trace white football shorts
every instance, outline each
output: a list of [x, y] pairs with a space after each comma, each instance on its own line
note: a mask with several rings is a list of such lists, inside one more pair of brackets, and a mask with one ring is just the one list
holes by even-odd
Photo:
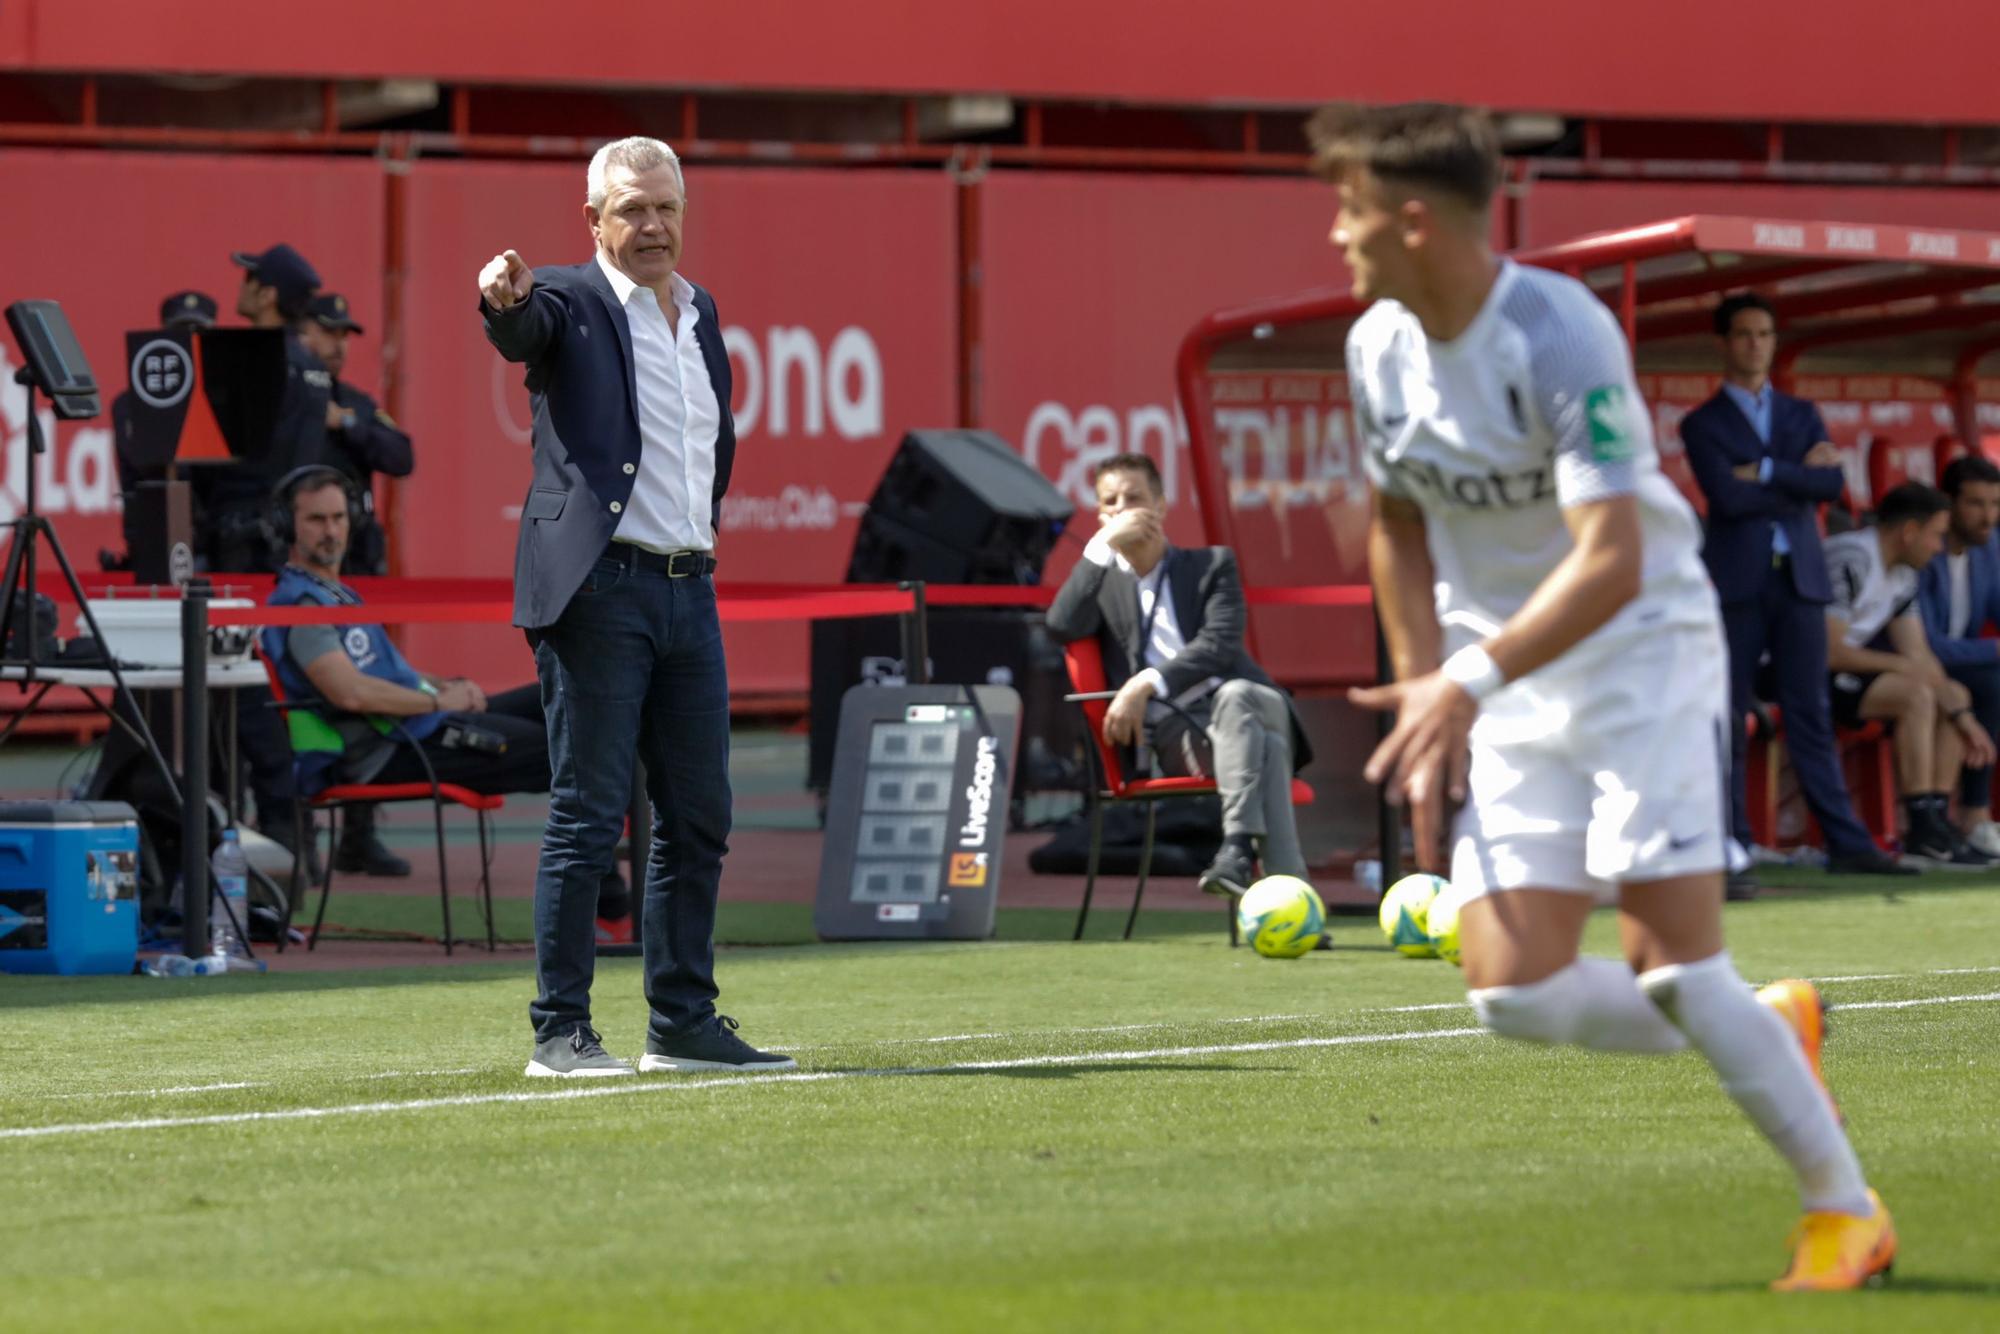
[[1728, 824], [1725, 781], [1729, 759], [1727, 652], [1719, 627], [1680, 625], [1630, 637], [1617, 646], [1596, 645], [1573, 661], [1561, 660], [1489, 697], [1472, 731], [1468, 797], [1453, 826], [1452, 882], [1462, 897], [1519, 888], [1575, 891], [1609, 899], [1618, 885], [1724, 870]]

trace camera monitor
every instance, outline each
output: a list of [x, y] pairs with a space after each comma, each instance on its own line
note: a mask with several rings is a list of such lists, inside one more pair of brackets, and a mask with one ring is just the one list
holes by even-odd
[[6, 318], [26, 362], [26, 380], [48, 396], [58, 417], [72, 420], [96, 417], [101, 410], [96, 381], [71, 327], [59, 304], [51, 300], [22, 300], [7, 306]]

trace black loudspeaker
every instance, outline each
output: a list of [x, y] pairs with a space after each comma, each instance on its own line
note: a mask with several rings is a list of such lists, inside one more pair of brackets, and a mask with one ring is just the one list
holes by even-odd
[[[928, 611], [931, 682], [941, 684], [1008, 685], [1021, 697], [1019, 758], [1013, 774], [1012, 795], [1018, 798], [1030, 791], [1081, 791], [1084, 781], [1081, 713], [1062, 699], [1069, 687], [1061, 646], [1045, 631], [1042, 612], [1026, 608], [940, 607]], [[842, 697], [855, 684], [892, 685], [904, 682], [899, 616], [878, 616], [812, 621], [808, 786], [823, 795], [831, 782]]]
[[889, 583], [912, 579], [941, 583], [1038, 584], [1047, 555], [1074, 512], [1071, 502], [1001, 439], [985, 431], [913, 431], [905, 435], [876, 488], [860, 526], [847, 575], [848, 583]]

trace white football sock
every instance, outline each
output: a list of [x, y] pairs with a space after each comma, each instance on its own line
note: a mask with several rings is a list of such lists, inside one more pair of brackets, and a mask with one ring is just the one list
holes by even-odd
[[1812, 1073], [1796, 1034], [1773, 1010], [1757, 1001], [1725, 951], [1698, 962], [1652, 969], [1638, 977], [1639, 986], [1707, 1058], [1729, 1095], [1797, 1171], [1804, 1208], [1868, 1216], [1872, 1211], [1860, 1165], [1826, 1097]]
[[1688, 1040], [1640, 990], [1633, 970], [1622, 960], [1582, 957], [1547, 978], [1528, 985], [1492, 987], [1470, 991], [1469, 997], [1482, 1023], [1493, 1033], [1511, 1038], [1552, 1043], [1573, 1043], [1599, 1050], [1656, 1053], [1683, 1050]]

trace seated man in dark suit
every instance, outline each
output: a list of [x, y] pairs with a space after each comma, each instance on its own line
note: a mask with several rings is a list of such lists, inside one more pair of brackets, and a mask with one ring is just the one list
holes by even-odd
[[[1942, 489], [1951, 502], [1944, 551], [1927, 565], [1920, 576], [1919, 599], [1930, 648], [1951, 679], [1968, 689], [1975, 718], [1989, 735], [2000, 734], [2000, 640], [1983, 634], [1988, 623], [2000, 624], [2000, 544], [1995, 541], [1995, 524], [2000, 521], [2000, 468], [1982, 456], [1970, 455], [1956, 459], [1943, 470]], [[1990, 819], [1992, 765], [1966, 766], [1961, 781], [1957, 825], [1974, 849], [2000, 858], [2000, 825]]]
[[[1840, 495], [1845, 480], [1838, 453], [1812, 403], [1778, 392], [1768, 380], [1776, 349], [1776, 317], [1770, 304], [1754, 294], [1739, 294], [1720, 302], [1713, 319], [1726, 367], [1723, 388], [1680, 422], [1680, 436], [1708, 510], [1703, 556], [1720, 599], [1730, 654], [1733, 716], [1741, 720], [1754, 709], [1754, 686], [1765, 651], [1770, 653], [1786, 743], [1802, 794], [1823, 835], [1831, 870], [1885, 874], [1914, 874], [1881, 851], [1854, 813], [1836, 751], [1828, 694], [1826, 605], [1832, 598], [1815, 510]], [[1746, 734], [1741, 726], [1732, 729], [1730, 788], [1734, 837], [1747, 848], [1751, 840], [1745, 784]]]
[[1286, 696], [1244, 650], [1245, 606], [1233, 552], [1223, 547], [1176, 549], [1168, 543], [1163, 530], [1164, 489], [1152, 460], [1133, 452], [1102, 463], [1094, 479], [1100, 525], [1046, 615], [1048, 629], [1063, 642], [1095, 635], [1101, 643], [1108, 680], [1119, 689], [1105, 714], [1104, 735], [1112, 745], [1137, 747], [1150, 729], [1152, 750], [1165, 774], [1213, 777], [1223, 804], [1223, 845], [1200, 883], [1205, 892], [1239, 896], [1255, 881], [1259, 862], [1264, 874], [1306, 875], [1291, 804], [1291, 777], [1310, 760], [1310, 751]]

